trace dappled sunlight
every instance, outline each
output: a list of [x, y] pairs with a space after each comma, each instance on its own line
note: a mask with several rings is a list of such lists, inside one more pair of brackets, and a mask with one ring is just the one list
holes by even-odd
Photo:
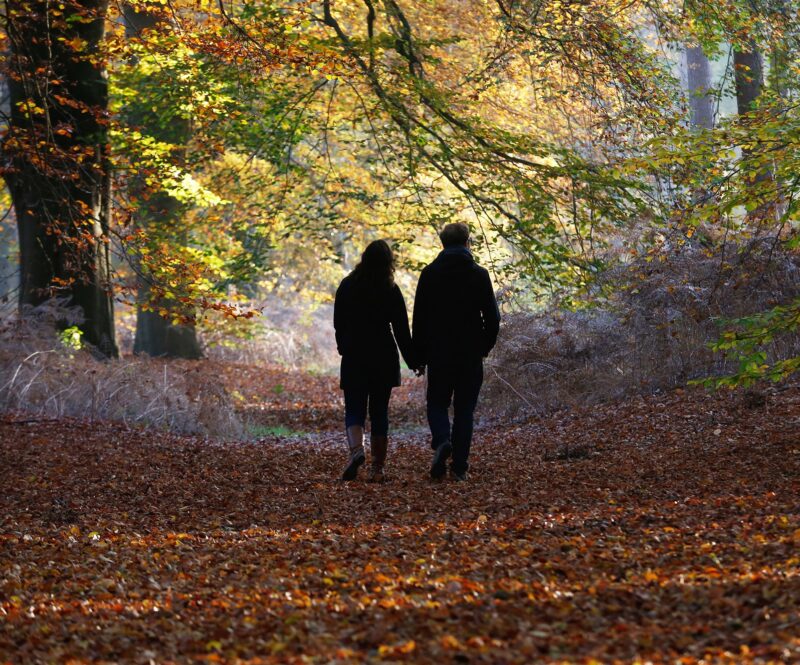
[[[50, 585], [73, 584], [72, 593], [24, 593], [1, 606], [5, 620], [20, 627], [33, 620], [66, 620], [78, 634], [101, 629], [111, 648], [124, 648], [109, 635], [134, 635], [152, 625], [174, 622], [175, 636], [187, 653], [244, 659], [263, 653], [289, 658], [311, 651], [318, 656], [360, 659], [371, 653], [386, 656], [409, 651], [428, 658], [451, 652], [496, 654], [511, 646], [522, 655], [555, 660], [579, 643], [589, 651], [607, 646], [617, 658], [653, 657], [664, 645], [676, 650], [700, 642], [705, 646], [699, 654], [722, 658], [747, 655], [724, 637], [727, 625], [740, 633], [748, 620], [761, 635], [784, 640], [785, 649], [796, 649], [798, 559], [785, 559], [749, 572], [736, 572], [734, 560], [727, 569], [711, 569], [703, 559], [704, 546], [685, 547], [679, 569], [650, 567], [649, 557], [665, 554], [637, 550], [636, 538], [660, 536], [634, 530], [626, 557], [603, 557], [592, 541], [579, 559], [568, 554], [585, 539], [565, 534], [547, 535], [546, 520], [519, 515], [531, 530], [480, 521], [428, 524], [420, 528], [373, 525], [356, 530], [335, 525], [279, 530], [260, 528], [202, 534], [168, 533], [99, 536], [67, 529], [48, 541], [32, 538], [21, 543], [20, 562], [30, 559], [25, 549], [47, 544], [56, 550], [70, 542], [83, 548], [70, 571], [23, 570], [30, 581], [43, 574]], [[765, 548], [786, 545], [785, 555], [793, 553], [791, 541], [777, 533], [760, 543]], [[613, 576], [601, 561], [631, 566]], [[361, 547], [369, 548], [354, 569], [352, 551]], [[115, 564], [103, 573], [91, 565], [101, 559]], [[751, 551], [752, 562], [767, 560], [766, 551]], [[453, 542], [455, 538], [473, 539], [479, 533], [479, 544]], [[748, 599], [751, 610], [738, 609], [737, 599]], [[677, 539], [694, 542], [703, 533]], [[468, 550], [479, 545], [484, 549], [480, 555]], [[568, 560], [559, 563], [558, 552]]]

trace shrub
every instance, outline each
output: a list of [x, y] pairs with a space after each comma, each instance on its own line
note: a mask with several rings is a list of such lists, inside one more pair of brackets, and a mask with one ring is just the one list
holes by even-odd
[[20, 412], [39, 418], [59, 418], [67, 416], [121, 422], [128, 425], [149, 425], [181, 433], [227, 438], [238, 438], [244, 435], [244, 429], [234, 411], [232, 400], [218, 379], [205, 375], [198, 381], [191, 364], [147, 358], [134, 358], [100, 361], [72, 335], [56, 333], [56, 321], [68, 326], [78, 323], [76, 314], [52, 302], [29, 311], [22, 318], [6, 312], [0, 321], [0, 412]]
[[[723, 321], [747, 316], [796, 299], [800, 294], [800, 258], [762, 241], [714, 254], [700, 247], [683, 247], [679, 253], [661, 253], [608, 271], [595, 286], [584, 307], [572, 312], [556, 308], [535, 313], [517, 313], [506, 316], [497, 346], [486, 365], [486, 395], [489, 402], [503, 413], [541, 413], [555, 409], [596, 403], [683, 386], [690, 380], [736, 372], [736, 362], [711, 351], [709, 345], [719, 338]], [[771, 341], [765, 352], [770, 361], [800, 355], [800, 335], [785, 335]]]

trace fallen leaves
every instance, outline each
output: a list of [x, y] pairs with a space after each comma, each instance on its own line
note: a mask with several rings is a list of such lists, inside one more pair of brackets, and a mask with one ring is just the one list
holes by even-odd
[[[692, 391], [477, 430], [469, 483], [431, 483], [426, 476], [430, 453], [424, 429], [393, 437], [386, 485], [338, 482], [345, 446], [331, 431], [300, 437], [267, 436], [257, 444], [220, 444], [106, 424], [0, 421], [0, 462], [6, 480], [0, 503], [0, 662], [222, 662], [226, 663], [433, 662], [786, 662], [800, 660], [800, 543], [798, 423], [800, 391], [790, 388], [762, 410], [741, 415], [735, 395], [709, 395]], [[320, 381], [304, 396], [302, 378], [294, 377], [279, 394], [265, 389], [258, 398], [311, 403], [340, 419], [333, 385]], [[564, 447], [588, 449], [587, 456], [555, 455]], [[397, 416], [393, 422], [409, 429], [413, 423]]]

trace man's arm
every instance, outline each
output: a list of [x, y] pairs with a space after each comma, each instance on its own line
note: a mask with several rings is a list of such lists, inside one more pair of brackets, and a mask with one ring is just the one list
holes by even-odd
[[427, 284], [428, 279], [425, 270], [421, 274], [416, 288], [412, 319], [412, 345], [416, 363], [420, 366], [426, 365], [428, 361], [427, 354], [428, 289]]
[[484, 349], [483, 354], [485, 358], [496, 344], [497, 338], [499, 333], [500, 315], [499, 309], [489, 275], [487, 270], [482, 270], [482, 276], [480, 290], [480, 309], [483, 322], [484, 334]]

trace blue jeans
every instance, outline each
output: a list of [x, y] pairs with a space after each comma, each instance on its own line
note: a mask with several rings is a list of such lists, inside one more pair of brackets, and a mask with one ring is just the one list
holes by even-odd
[[387, 436], [389, 423], [388, 418], [388, 408], [392, 387], [376, 388], [348, 388], [344, 389], [345, 407], [345, 427], [356, 425], [365, 426], [368, 411], [371, 425], [371, 436]]
[[[473, 432], [473, 419], [483, 378], [483, 366], [482, 359], [478, 357], [449, 361], [428, 363], [427, 415], [432, 437], [431, 444], [433, 449], [448, 441], [452, 443], [452, 469], [458, 473], [466, 472], [469, 467], [468, 460]], [[452, 400], [454, 412], [452, 430], [448, 411]]]

